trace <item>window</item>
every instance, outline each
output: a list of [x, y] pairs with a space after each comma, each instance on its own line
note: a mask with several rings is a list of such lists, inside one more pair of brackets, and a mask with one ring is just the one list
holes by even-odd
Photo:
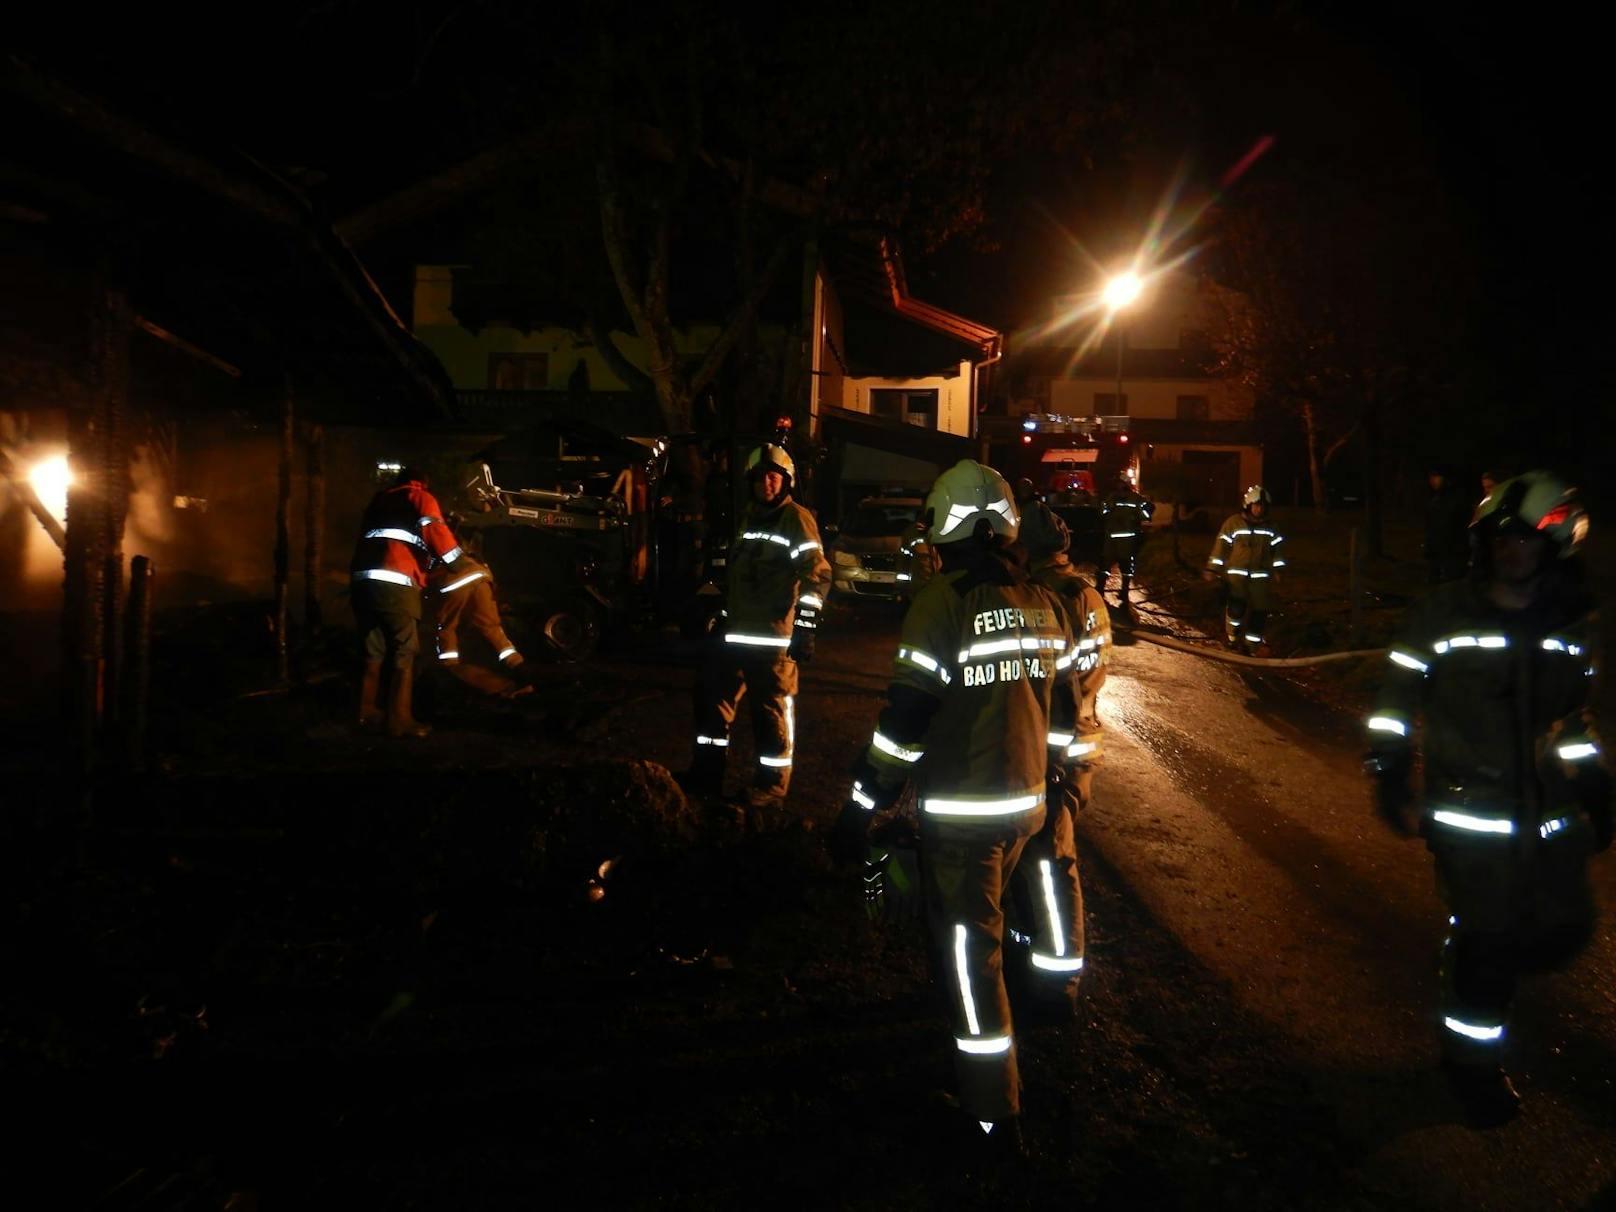
[[1204, 395], [1177, 395], [1177, 416], [1178, 420], [1199, 421], [1205, 421], [1209, 419], [1209, 404], [1208, 397]]
[[1096, 416], [1119, 415], [1128, 415], [1129, 395], [1124, 392], [1119, 398], [1115, 392], [1095, 392], [1094, 397], [1094, 412]]
[[872, 389], [869, 394], [871, 415], [884, 418], [919, 427], [935, 429], [938, 400], [938, 390]]
[[543, 353], [535, 354], [496, 353], [488, 355], [488, 389], [494, 391], [538, 391], [548, 389], [548, 355]]

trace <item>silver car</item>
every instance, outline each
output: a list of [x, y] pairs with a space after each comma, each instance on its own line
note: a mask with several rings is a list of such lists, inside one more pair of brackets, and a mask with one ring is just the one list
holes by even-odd
[[894, 601], [909, 599], [932, 572], [931, 554], [920, 520], [923, 503], [919, 497], [866, 497], [845, 520], [831, 546], [834, 591], [852, 597]]

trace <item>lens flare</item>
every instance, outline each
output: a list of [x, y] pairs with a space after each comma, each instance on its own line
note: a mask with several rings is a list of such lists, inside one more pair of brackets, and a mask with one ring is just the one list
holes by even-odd
[[68, 490], [74, 481], [66, 455], [62, 454], [50, 457], [35, 464], [29, 472], [29, 483], [42, 505], [59, 521], [65, 520]]

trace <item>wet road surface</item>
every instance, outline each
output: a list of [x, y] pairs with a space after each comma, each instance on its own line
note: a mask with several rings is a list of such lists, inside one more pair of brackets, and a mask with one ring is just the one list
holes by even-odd
[[[1371, 815], [1355, 723], [1311, 704], [1280, 676], [1250, 672], [1142, 643], [1117, 646], [1101, 709], [1109, 731], [1094, 806], [1079, 830], [1091, 931], [1086, 986], [1096, 1017], [1066, 1037], [1041, 1035], [1027, 1043], [1028, 1121], [1071, 1119], [1089, 1081], [1159, 1126], [1159, 1117], [1217, 1145], [1230, 1197], [1347, 1206], [1387, 1201], [1432, 1207], [1577, 1207], [1603, 1203], [1616, 1186], [1616, 936], [1604, 917], [1593, 946], [1565, 974], [1525, 980], [1518, 1004], [1510, 1064], [1529, 1106], [1514, 1124], [1487, 1134], [1466, 1129], [1435, 1071], [1434, 960], [1445, 922], [1423, 846], [1393, 838]], [[864, 604], [834, 611], [804, 677], [790, 811], [824, 826], [840, 806], [847, 768], [870, 733], [895, 643], [898, 612]], [[648, 755], [677, 769], [688, 757], [688, 673], [657, 665], [637, 671], [638, 700], [592, 725], [598, 743], [615, 748], [632, 740]], [[750, 755], [743, 722], [732, 753], [731, 784], [744, 779]], [[1605, 858], [1594, 865], [1603, 904], [1611, 904], [1613, 871]], [[1187, 1189], [1171, 1184], [1157, 1194], [1170, 1203], [1189, 1198]]]

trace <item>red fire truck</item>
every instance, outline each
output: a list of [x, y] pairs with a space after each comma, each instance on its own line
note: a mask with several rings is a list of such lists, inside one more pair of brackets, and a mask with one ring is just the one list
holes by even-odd
[[1140, 477], [1141, 456], [1129, 434], [1129, 416], [1069, 416], [1054, 414], [1029, 414], [1012, 420], [1019, 428], [990, 434], [989, 461], [1008, 479], [1030, 478], [1037, 492], [1065, 520], [1071, 530], [1075, 557], [1097, 559], [1103, 542], [1100, 505], [1113, 488], [1119, 475], [1126, 475], [1137, 489]]

